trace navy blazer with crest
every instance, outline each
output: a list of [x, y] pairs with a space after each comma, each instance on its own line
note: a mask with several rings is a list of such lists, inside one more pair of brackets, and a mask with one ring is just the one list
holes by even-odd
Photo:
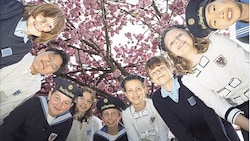
[[0, 0], [0, 50], [1, 48], [0, 57], [0, 69], [6, 66], [8, 66], [18, 62], [22, 59], [24, 55], [28, 53], [32, 48], [32, 44], [31, 40], [28, 40], [25, 44], [22, 37], [18, 37], [14, 35], [14, 32], [19, 21], [22, 18], [24, 10], [24, 5], [20, 2], [16, 0]]

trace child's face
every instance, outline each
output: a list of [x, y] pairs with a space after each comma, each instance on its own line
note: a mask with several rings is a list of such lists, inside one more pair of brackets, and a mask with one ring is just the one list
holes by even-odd
[[125, 94], [131, 104], [135, 105], [139, 105], [145, 102], [144, 101], [144, 100], [147, 93], [147, 91], [145, 87], [141, 81], [136, 79], [134, 80], [130, 80], [126, 82], [125, 87]]
[[205, 11], [206, 16], [206, 20], [208, 24], [209, 27], [215, 29], [224, 29], [235, 23], [237, 21], [238, 21], [241, 15], [241, 10], [239, 6], [235, 1], [231, 0], [215, 0], [207, 5]]
[[169, 81], [172, 81], [171, 72], [165, 63], [161, 63], [154, 68], [149, 70], [148, 72], [152, 82], [159, 86], [168, 84]]
[[167, 32], [164, 38], [164, 43], [167, 50], [171, 51], [175, 56], [179, 56], [184, 57], [184, 58], [188, 56], [196, 50], [194, 46], [194, 44], [192, 38], [185, 30], [177, 28], [174, 28]]
[[73, 104], [72, 99], [58, 91], [55, 91], [52, 95], [51, 91], [48, 96], [49, 101], [48, 104], [48, 110], [50, 115], [54, 117], [56, 116], [64, 113], [71, 108]]
[[121, 118], [121, 114], [119, 110], [115, 108], [109, 108], [111, 109], [107, 109], [102, 112], [102, 119], [104, 123], [107, 127], [112, 128], [113, 126], [113, 128], [118, 126], [119, 122]]
[[63, 62], [62, 58], [61, 56], [57, 54], [57, 55], [52, 51], [45, 51], [47, 52], [43, 52], [36, 56], [33, 62], [31, 67], [32, 73], [37, 74], [50, 75], [59, 70]]
[[52, 31], [52, 28], [53, 30], [55, 24], [54, 23], [54, 18], [48, 17], [44, 17], [42, 13], [41, 13], [36, 16], [37, 17], [30, 16], [27, 20], [26, 33], [32, 35], [37, 36], [37, 37], [41, 36], [42, 32], [47, 32], [47, 33], [51, 31]]
[[92, 105], [93, 101], [92, 99], [92, 95], [88, 92], [84, 92], [83, 95], [84, 96], [79, 96], [76, 100], [76, 106], [79, 111], [80, 112], [84, 113], [90, 109]]

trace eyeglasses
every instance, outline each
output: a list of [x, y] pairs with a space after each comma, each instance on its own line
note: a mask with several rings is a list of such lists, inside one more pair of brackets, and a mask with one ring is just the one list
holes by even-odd
[[49, 61], [50, 59], [49, 63], [51, 66], [53, 70], [57, 71], [59, 68], [59, 67], [55, 62], [55, 54], [53, 53], [49, 53], [48, 55], [49, 57]]

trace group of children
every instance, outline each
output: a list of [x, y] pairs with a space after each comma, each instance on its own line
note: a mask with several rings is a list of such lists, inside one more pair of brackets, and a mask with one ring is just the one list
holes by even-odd
[[[249, 44], [249, 1], [214, 0], [190, 0], [186, 10], [186, 27], [182, 25], [171, 26], [164, 31], [161, 42], [162, 55], [149, 58], [146, 63], [145, 70], [151, 82], [160, 87], [153, 93], [151, 98], [147, 97], [147, 88], [145, 80], [142, 76], [132, 74], [123, 79], [121, 87], [130, 104], [128, 106], [119, 98], [110, 96], [99, 99], [95, 105], [96, 93], [93, 89], [86, 87], [81, 88], [68, 80], [58, 78], [54, 78], [55, 86], [47, 96], [33, 96], [41, 87], [41, 75], [48, 76], [62, 71], [68, 62], [68, 55], [61, 50], [51, 48], [41, 51], [35, 56], [30, 53], [33, 42], [46, 43], [55, 38], [63, 30], [66, 20], [62, 10], [57, 5], [53, 4], [24, 5], [16, 0], [0, 0], [0, 27], [6, 27], [0, 30], [0, 35], [9, 35], [0, 37], [1, 58], [0, 71], [0, 140], [9, 141], [32, 141], [36, 140], [63, 141], [155, 141], [168, 141], [172, 140], [187, 141], [235, 141], [240, 140], [232, 124], [240, 126], [245, 141], [249, 141], [249, 53], [236, 43], [223, 35], [216, 33], [217, 29], [224, 29], [236, 23], [237, 40]], [[100, 114], [100, 118], [92, 114], [95, 107]]]

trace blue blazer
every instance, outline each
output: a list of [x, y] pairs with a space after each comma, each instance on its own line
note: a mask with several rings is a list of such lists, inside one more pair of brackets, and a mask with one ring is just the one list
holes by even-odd
[[222, 122], [217, 114], [210, 108], [209, 108], [197, 97], [187, 88], [183, 85], [181, 81], [181, 77], [178, 77], [178, 81], [180, 85], [179, 92], [179, 100], [176, 104], [170, 97], [162, 98], [160, 89], [156, 90], [153, 95], [152, 98], [155, 107], [158, 112], [170, 129], [171, 131], [179, 141], [231, 141], [229, 140], [235, 141], [239, 140], [239, 139], [231, 124], [227, 122], [226, 130], [229, 134], [233, 134], [228, 137]]
[[18, 62], [22, 59], [24, 55], [28, 53], [32, 48], [32, 44], [31, 40], [28, 40], [25, 44], [22, 37], [18, 37], [14, 35], [14, 32], [17, 25], [19, 21], [22, 17], [24, 10], [24, 5], [18, 1], [16, 0], [0, 0], [0, 36], [0, 50], [1, 48], [0, 57], [0, 69], [6, 66], [8, 66]]
[[0, 140], [3, 141], [45, 141], [51, 139], [55, 139], [52, 141], [66, 141], [68, 135], [72, 125], [73, 120], [72, 115], [68, 113], [70, 112], [64, 112], [66, 113], [59, 115], [54, 121], [56, 122], [49, 124], [47, 121], [47, 115], [46, 110], [48, 106], [47, 104], [48, 100], [47, 101], [43, 100], [47, 98], [43, 97], [36, 97], [34, 96], [26, 101], [22, 104], [17, 107], [5, 118], [3, 123], [0, 127]]

